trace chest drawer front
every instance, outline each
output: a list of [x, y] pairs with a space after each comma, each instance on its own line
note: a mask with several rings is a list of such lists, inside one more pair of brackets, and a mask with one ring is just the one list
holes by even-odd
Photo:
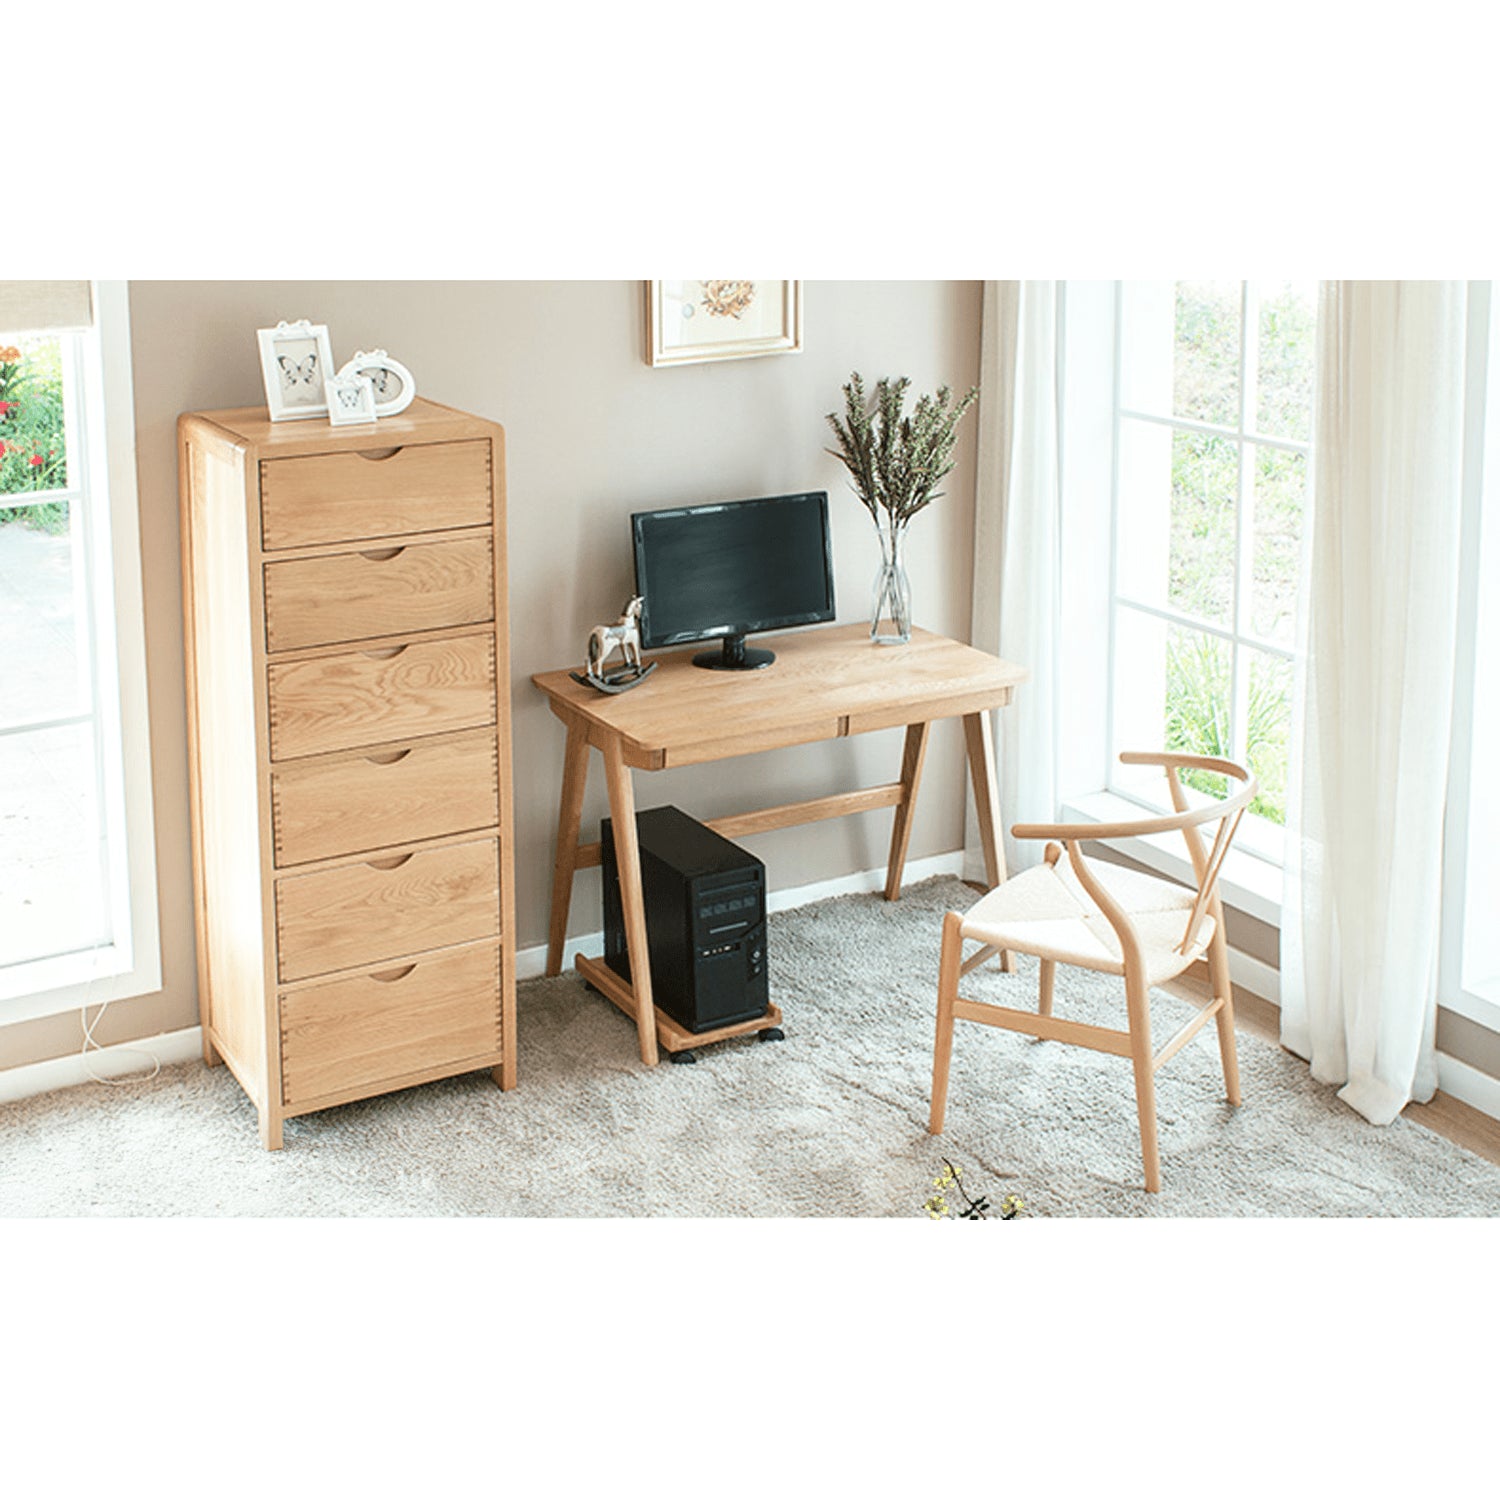
[[351, 452], [265, 460], [260, 465], [262, 539], [266, 550], [490, 524], [493, 514], [490, 443], [478, 439], [451, 443], [410, 446], [364, 454]]
[[273, 767], [271, 780], [275, 861], [281, 867], [496, 826], [499, 822], [497, 745], [493, 731], [483, 730], [360, 752], [281, 763]]
[[266, 643], [272, 652], [484, 622], [494, 617], [493, 547], [487, 536], [268, 563], [265, 570]]
[[488, 839], [286, 877], [276, 883], [279, 979], [288, 982], [458, 944], [498, 936], [499, 907], [498, 843]]
[[354, 652], [268, 666], [270, 741], [272, 758], [279, 760], [494, 724], [496, 712], [495, 645], [492, 634], [420, 642], [369, 652]]
[[486, 946], [419, 960], [375, 974], [339, 980], [284, 994], [280, 1003], [283, 1103], [290, 1105], [364, 1089], [383, 1081], [497, 1053], [502, 1041], [498, 948]]

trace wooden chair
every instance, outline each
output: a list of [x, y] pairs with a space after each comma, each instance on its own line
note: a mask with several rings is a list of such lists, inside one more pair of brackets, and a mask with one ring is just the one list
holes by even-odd
[[[1120, 756], [1123, 763], [1164, 767], [1176, 813], [1108, 824], [1016, 825], [1011, 832], [1019, 839], [1049, 839], [1044, 864], [1018, 874], [990, 891], [965, 913], [948, 912], [944, 921], [939, 976], [930, 1133], [942, 1133], [955, 1017], [1131, 1058], [1133, 1066], [1147, 1192], [1161, 1190], [1153, 1074], [1215, 1017], [1228, 1101], [1238, 1107], [1240, 1096], [1231, 991], [1218, 878], [1243, 812], [1259, 788], [1249, 771], [1227, 760], [1189, 754], [1128, 752]], [[1128, 1026], [1122, 1031], [1057, 1018], [1052, 1015], [1055, 966], [1058, 962], [1124, 977]], [[1080, 844], [1130, 838], [1181, 829], [1196, 876], [1196, 890], [1103, 861], [1085, 861]], [[960, 998], [957, 982], [992, 957], [1011, 952], [1030, 953], [1040, 960], [1039, 1004], [1037, 1013]], [[1174, 977], [1206, 956], [1214, 999], [1153, 1055], [1148, 1002], [1150, 987]], [[1218, 773], [1241, 785], [1227, 799], [1193, 809], [1177, 775], [1189, 767]], [[1212, 845], [1206, 852], [1199, 829], [1213, 820], [1219, 825]], [[965, 940], [983, 945], [969, 960], [962, 959]]]

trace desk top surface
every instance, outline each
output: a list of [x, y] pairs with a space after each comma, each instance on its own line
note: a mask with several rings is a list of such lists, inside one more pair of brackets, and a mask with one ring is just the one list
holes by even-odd
[[962, 643], [915, 628], [907, 646], [876, 646], [870, 642], [868, 624], [820, 627], [781, 636], [753, 638], [751, 644], [775, 651], [777, 660], [768, 668], [737, 673], [694, 668], [691, 657], [704, 646], [648, 656], [658, 669], [635, 688], [618, 695], [601, 694], [571, 678], [569, 668], [532, 677], [560, 717], [585, 723], [594, 742], [617, 737], [629, 764], [649, 768], [686, 764], [984, 710], [1007, 702], [1015, 685], [1027, 678], [1026, 669]]

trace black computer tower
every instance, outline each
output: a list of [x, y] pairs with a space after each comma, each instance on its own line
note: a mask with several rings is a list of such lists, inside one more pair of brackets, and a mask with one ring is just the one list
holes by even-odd
[[[762, 1017], [769, 1008], [766, 944], [765, 866], [757, 859], [676, 808], [667, 805], [636, 814], [654, 1004], [687, 1030], [698, 1033]], [[628, 981], [630, 976], [611, 819], [601, 822], [605, 963]]]

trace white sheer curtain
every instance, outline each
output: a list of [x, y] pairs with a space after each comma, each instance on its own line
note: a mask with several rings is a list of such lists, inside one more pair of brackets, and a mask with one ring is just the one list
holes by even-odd
[[1389, 1123], [1410, 1099], [1427, 1100], [1437, 1087], [1434, 1049], [1443, 823], [1453, 685], [1461, 503], [1466, 294], [1459, 282], [1327, 282], [1320, 291], [1316, 449], [1310, 552], [1304, 578], [1305, 664], [1300, 674], [1290, 787], [1282, 966], [1282, 1040], [1323, 1082], [1342, 1086], [1339, 1097], [1373, 1123]]
[[[1042, 858], [1040, 846], [1014, 844], [1008, 829], [1018, 821], [1051, 821], [1056, 815], [1055, 768], [1055, 702], [1059, 596], [1058, 315], [1060, 284], [1052, 281], [984, 283], [971, 643], [1026, 667], [1032, 674], [998, 716], [997, 755], [1000, 805], [1007, 868], [1012, 872]], [[964, 876], [977, 882], [986, 879], [970, 791]]]

